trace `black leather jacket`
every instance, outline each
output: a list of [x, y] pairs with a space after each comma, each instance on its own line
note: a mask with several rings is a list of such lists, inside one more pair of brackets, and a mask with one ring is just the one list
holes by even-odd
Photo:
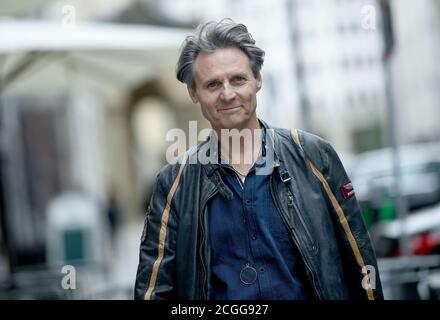
[[[298, 136], [301, 146], [297, 145], [290, 131], [285, 129], [273, 129], [263, 122], [268, 134], [266, 139], [273, 147], [274, 163], [275, 167], [270, 178], [271, 195], [301, 253], [317, 299], [383, 299], [383, 295], [374, 251], [355, 196], [345, 199], [340, 187], [350, 182], [336, 152], [328, 142], [309, 133], [298, 131]], [[207, 141], [188, 151], [179, 162], [163, 167], [157, 177], [147, 214], [140, 246], [140, 257], [135, 286], [135, 299], [208, 299], [210, 290], [210, 251], [207, 234], [207, 202], [218, 193], [226, 197], [232, 193], [222, 181], [217, 164], [197, 164], [197, 158]]]

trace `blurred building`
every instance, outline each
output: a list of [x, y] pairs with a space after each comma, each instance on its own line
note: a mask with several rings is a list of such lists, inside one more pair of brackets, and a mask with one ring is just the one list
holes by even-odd
[[329, 139], [339, 150], [357, 152], [380, 146], [385, 106], [385, 99], [382, 60], [382, 43], [375, 1], [358, 0], [352, 1], [337, 0], [317, 1], [300, 1], [296, 2], [294, 17], [297, 33], [296, 48], [302, 70], [300, 77], [304, 85], [303, 93], [304, 101], [310, 113], [311, 129]]
[[[28, 1], [3, 2], [0, 6], [0, 148], [0, 273], [8, 265], [12, 274], [7, 280], [18, 288], [31, 282], [18, 281], [18, 273], [33, 272], [35, 280], [43, 279], [48, 256], [54, 255], [47, 243], [48, 234], [57, 232], [48, 224], [49, 205], [65, 193], [82, 196], [85, 202], [97, 203], [103, 220], [110, 195], [114, 193], [122, 213], [121, 222], [142, 219], [149, 187], [152, 183], [158, 170], [164, 163], [164, 154], [169, 143], [165, 139], [166, 131], [176, 127], [188, 127], [188, 120], [200, 120], [199, 126], [203, 128], [199, 109], [193, 106], [184, 88], [175, 81], [173, 74], [180, 44], [187, 32], [184, 25], [159, 17], [152, 6], [134, 1], [116, 1]], [[65, 238], [75, 245], [87, 242], [85, 238], [94, 239], [96, 234], [104, 234], [98, 242], [100, 246], [107, 241], [106, 228], [99, 230], [91, 226], [83, 238], [77, 230], [65, 229], [72, 234]], [[129, 261], [120, 260], [131, 270], [125, 272], [131, 277], [135, 276], [136, 259]], [[139, 231], [132, 246], [135, 251], [139, 235]], [[0, 296], [3, 284], [3, 273], [0, 279]], [[66, 210], [66, 215], [71, 215], [74, 210]], [[33, 292], [31, 296], [38, 297], [38, 292]], [[75, 220], [78, 226], [86, 224]], [[33, 286], [44, 285], [36, 281]], [[57, 281], [51, 279], [56, 288]]]
[[400, 125], [400, 140], [404, 143], [410, 143], [435, 140], [440, 141], [440, 128], [439, 124], [440, 114], [440, 69], [438, 65], [440, 58], [440, 20], [439, 3], [435, 0], [422, 0], [416, 1], [404, 0], [392, 1], [393, 16], [396, 46], [392, 64], [392, 71], [394, 86], [394, 94], [398, 117], [397, 121]]

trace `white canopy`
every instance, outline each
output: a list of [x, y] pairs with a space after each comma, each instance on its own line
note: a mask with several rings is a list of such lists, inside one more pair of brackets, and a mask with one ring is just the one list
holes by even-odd
[[126, 25], [106, 23], [87, 23], [79, 22], [77, 26], [64, 26], [59, 22], [38, 21], [32, 20], [0, 19], [0, 70], [4, 78], [3, 89], [25, 92], [36, 91], [46, 91], [48, 86], [52, 90], [58, 87], [65, 87], [71, 79], [66, 78], [66, 74], [75, 74], [77, 80], [86, 83], [92, 82], [106, 91], [114, 91], [114, 86], [132, 88], [140, 82], [164, 72], [172, 72], [177, 59], [179, 47], [190, 30], [144, 25]]
[[138, 50], [171, 48], [175, 49], [179, 47], [189, 30], [141, 25], [125, 25], [105, 23], [80, 23], [76, 26], [64, 26], [60, 23], [39, 21], [2, 19], [0, 22], [0, 53], [10, 53], [22, 51], [57, 51], [90, 50]]

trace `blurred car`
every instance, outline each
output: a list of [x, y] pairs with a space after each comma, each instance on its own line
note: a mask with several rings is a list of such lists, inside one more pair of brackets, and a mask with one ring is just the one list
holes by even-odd
[[[367, 152], [358, 155], [349, 171], [350, 176], [356, 191], [357, 198], [361, 206], [366, 223], [369, 230], [376, 222], [396, 219], [396, 211], [394, 207], [394, 199], [395, 195], [392, 152], [391, 148], [386, 148]], [[402, 146], [399, 151], [400, 157], [401, 180], [400, 190], [410, 214], [418, 209], [433, 205], [440, 202], [440, 143], [425, 143]]]
[[370, 232], [371, 238], [378, 257], [382, 257], [399, 256], [402, 251], [399, 247], [399, 239], [403, 236], [407, 237], [409, 246], [410, 254], [415, 255], [423, 255], [440, 254], [440, 203], [427, 208], [419, 209], [414, 211], [404, 219], [395, 219], [391, 221], [384, 221], [376, 223]]
[[[387, 299], [396, 299], [400, 300], [407, 299], [432, 299], [436, 300], [440, 299], [440, 203], [432, 206], [415, 210], [404, 219], [397, 218], [391, 221], [382, 221], [375, 224], [370, 232], [371, 237], [378, 259], [384, 293]], [[409, 256], [401, 255], [402, 251], [399, 240], [402, 236], [406, 237], [409, 250]]]

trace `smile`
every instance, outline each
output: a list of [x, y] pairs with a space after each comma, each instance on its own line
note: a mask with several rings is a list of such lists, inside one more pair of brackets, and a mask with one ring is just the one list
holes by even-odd
[[218, 112], [225, 113], [231, 113], [236, 111], [240, 109], [241, 108], [241, 104], [240, 106], [231, 107], [227, 108], [224, 108], [218, 109]]

